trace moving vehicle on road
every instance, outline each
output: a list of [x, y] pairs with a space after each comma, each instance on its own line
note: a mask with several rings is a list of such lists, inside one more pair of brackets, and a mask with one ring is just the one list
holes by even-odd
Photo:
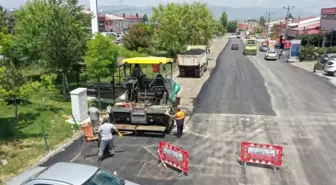
[[239, 50], [239, 45], [237, 44], [232, 44], [231, 46], [231, 50]]
[[267, 52], [265, 56], [265, 60], [277, 60], [278, 56], [276, 51], [272, 50], [271, 50], [267, 51]]
[[203, 45], [198, 45], [200, 46], [188, 46], [187, 51], [181, 54], [177, 55], [177, 60], [179, 71], [179, 76], [182, 77], [190, 76], [197, 77], [201, 77], [207, 69], [208, 65], [207, 55], [208, 51], [207, 46]]
[[36, 167], [30, 170], [23, 173], [12, 180], [8, 185], [96, 185], [100, 184], [109, 185], [140, 185], [135, 183], [125, 180], [107, 171], [100, 168], [88, 165], [73, 163], [60, 162], [48, 167]]
[[259, 51], [264, 52], [268, 52], [266, 51], [270, 50], [269, 46], [267, 45], [260, 45], [259, 50]]
[[245, 48], [243, 54], [246, 55], [257, 55], [257, 41], [254, 39], [247, 39], [245, 42]]
[[329, 75], [333, 75], [336, 76], [336, 58], [334, 59], [332, 59], [327, 62], [324, 67], [324, 71]]
[[[124, 72], [123, 83], [125, 91], [125, 101], [117, 103], [109, 109], [110, 115], [113, 119], [116, 127], [119, 131], [148, 132], [158, 132], [169, 133], [175, 120], [167, 115], [167, 111], [171, 114], [175, 114], [178, 103], [175, 98], [178, 91], [175, 90], [176, 84], [172, 77], [173, 65], [174, 60], [172, 58], [158, 57], [137, 57], [135, 58], [130, 58], [122, 60]], [[151, 74], [155, 77], [148, 77], [143, 73], [140, 75], [128, 75], [128, 70], [130, 74], [133, 69], [134, 74], [135, 69], [139, 69], [140, 65], [145, 67], [149, 65], [152, 66], [153, 73]]]

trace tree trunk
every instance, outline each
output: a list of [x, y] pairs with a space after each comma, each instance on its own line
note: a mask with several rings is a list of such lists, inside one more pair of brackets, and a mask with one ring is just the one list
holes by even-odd
[[42, 102], [42, 111], [45, 111], [45, 97], [43, 97]]
[[14, 99], [15, 109], [15, 123], [18, 124], [19, 122], [19, 114], [18, 107], [17, 98]]
[[66, 99], [66, 88], [65, 85], [66, 87], [65, 82], [65, 76], [63, 72], [62, 75], [62, 84], [63, 96], [64, 102]]
[[99, 106], [101, 110], [102, 108], [101, 96], [100, 91], [100, 78], [98, 78], [98, 87], [97, 85], [98, 91], [98, 96]]
[[68, 82], [67, 77], [65, 73], [62, 73], [62, 78], [63, 78], [62, 82], [63, 88], [63, 96], [65, 102], [67, 99], [67, 94], [68, 86]]

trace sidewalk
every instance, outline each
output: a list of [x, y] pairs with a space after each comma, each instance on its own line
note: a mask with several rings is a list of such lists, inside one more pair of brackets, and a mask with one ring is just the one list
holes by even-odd
[[[302, 61], [304, 62], [299, 62], [289, 63], [292, 65], [305, 70], [313, 73], [314, 66], [316, 62], [317, 61]], [[320, 70], [317, 70], [315, 73], [315, 74], [324, 78], [328, 80], [336, 87], [336, 77], [334, 76], [328, 76], [327, 74]]]

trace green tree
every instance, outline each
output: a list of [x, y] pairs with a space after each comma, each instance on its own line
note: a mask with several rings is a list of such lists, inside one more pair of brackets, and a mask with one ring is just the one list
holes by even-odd
[[123, 40], [123, 44], [127, 49], [132, 50], [138, 51], [142, 49], [147, 49], [151, 44], [152, 39], [151, 38], [152, 34], [151, 29], [149, 26], [150, 25], [140, 24], [133, 24], [129, 29], [129, 30], [128, 34], [124, 36]]
[[212, 16], [211, 11], [207, 8], [205, 4], [194, 2], [196, 3], [190, 4], [185, 3], [181, 4], [170, 3], [166, 6], [160, 5], [156, 8], [153, 8], [153, 14], [151, 20], [152, 25], [155, 25], [156, 30], [154, 34], [153, 41], [155, 46], [157, 50], [164, 50], [173, 56], [180, 52], [184, 50], [187, 45], [208, 45], [214, 34], [216, 30], [216, 23]]
[[217, 21], [216, 24], [216, 31], [220, 33], [221, 34], [225, 34], [226, 30], [225, 27], [223, 27], [222, 23], [219, 21]]
[[149, 21], [149, 20], [146, 14], [144, 14], [142, 22], [143, 21], [145, 23]]
[[45, 106], [46, 98], [52, 95], [56, 90], [55, 81], [57, 77], [57, 75], [55, 74], [45, 74], [40, 77], [41, 81], [41, 85], [43, 88], [42, 106], [42, 110], [44, 111], [45, 110]]
[[118, 46], [114, 44], [107, 38], [100, 34], [98, 34], [94, 39], [87, 42], [87, 48], [88, 48], [85, 56], [84, 59], [87, 69], [87, 74], [91, 77], [96, 79], [98, 83], [98, 96], [99, 104], [100, 108], [102, 108], [101, 103], [100, 86], [101, 78], [103, 78], [107, 76], [111, 76], [114, 72], [116, 66], [118, 54]]
[[261, 16], [259, 21], [260, 25], [264, 27], [266, 23], [266, 20], [264, 16]]
[[222, 12], [220, 19], [220, 21], [224, 28], [226, 28], [228, 21], [228, 20], [226, 12]]
[[261, 27], [257, 27], [256, 29], [256, 33], [259, 34], [263, 33], [262, 32], [262, 28]]
[[274, 24], [271, 29], [271, 36], [270, 36], [272, 40], [276, 40], [277, 36], [277, 33], [279, 29], [279, 25], [278, 24]]
[[288, 15], [289, 20], [290, 19], [294, 18], [293, 17], [293, 16], [290, 12]]
[[228, 32], [232, 33], [235, 32], [236, 32], [237, 28], [237, 22], [231, 21], [227, 23], [227, 28], [226, 28]]
[[65, 100], [68, 94], [68, 82], [67, 75], [73, 71], [76, 64], [81, 61], [85, 51], [85, 42], [89, 39], [89, 35], [86, 29], [87, 18], [82, 11], [82, 7], [78, 5], [78, 0], [52, 0], [48, 1], [44, 0], [33, 0], [28, 2], [15, 14], [16, 26], [15, 30], [16, 32], [14, 43], [14, 47], [17, 51], [16, 53], [26, 60], [30, 64], [36, 62], [40, 62], [46, 66], [50, 70], [62, 76], [62, 91]]
[[0, 71], [1, 71], [1, 75], [0, 94], [0, 99], [3, 101], [11, 102], [14, 104], [15, 108], [15, 119], [17, 124], [19, 121], [19, 107], [18, 107], [20, 103], [21, 102], [25, 100], [33, 94], [33, 92], [38, 90], [40, 86], [40, 82], [32, 82], [27, 80], [23, 75], [21, 70], [14, 65], [11, 61], [7, 60], [6, 63], [6, 67], [2, 67]]

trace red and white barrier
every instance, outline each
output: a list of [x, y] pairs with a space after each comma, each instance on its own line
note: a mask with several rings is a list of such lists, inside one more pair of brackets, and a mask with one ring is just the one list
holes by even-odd
[[169, 142], [160, 141], [159, 144], [158, 155], [159, 153], [159, 159], [165, 167], [167, 167], [166, 164], [167, 164], [173, 167], [182, 171], [181, 175], [184, 173], [188, 173], [189, 169], [189, 152], [181, 148], [168, 143]]
[[282, 164], [282, 160], [283, 152], [282, 154], [283, 149], [282, 147], [278, 145], [264, 144], [253, 143], [247, 142], [242, 142], [241, 145], [241, 154], [240, 159], [244, 164], [245, 167], [247, 163], [261, 164], [266, 165], [273, 166], [274, 171], [275, 173], [276, 167], [280, 167]]

